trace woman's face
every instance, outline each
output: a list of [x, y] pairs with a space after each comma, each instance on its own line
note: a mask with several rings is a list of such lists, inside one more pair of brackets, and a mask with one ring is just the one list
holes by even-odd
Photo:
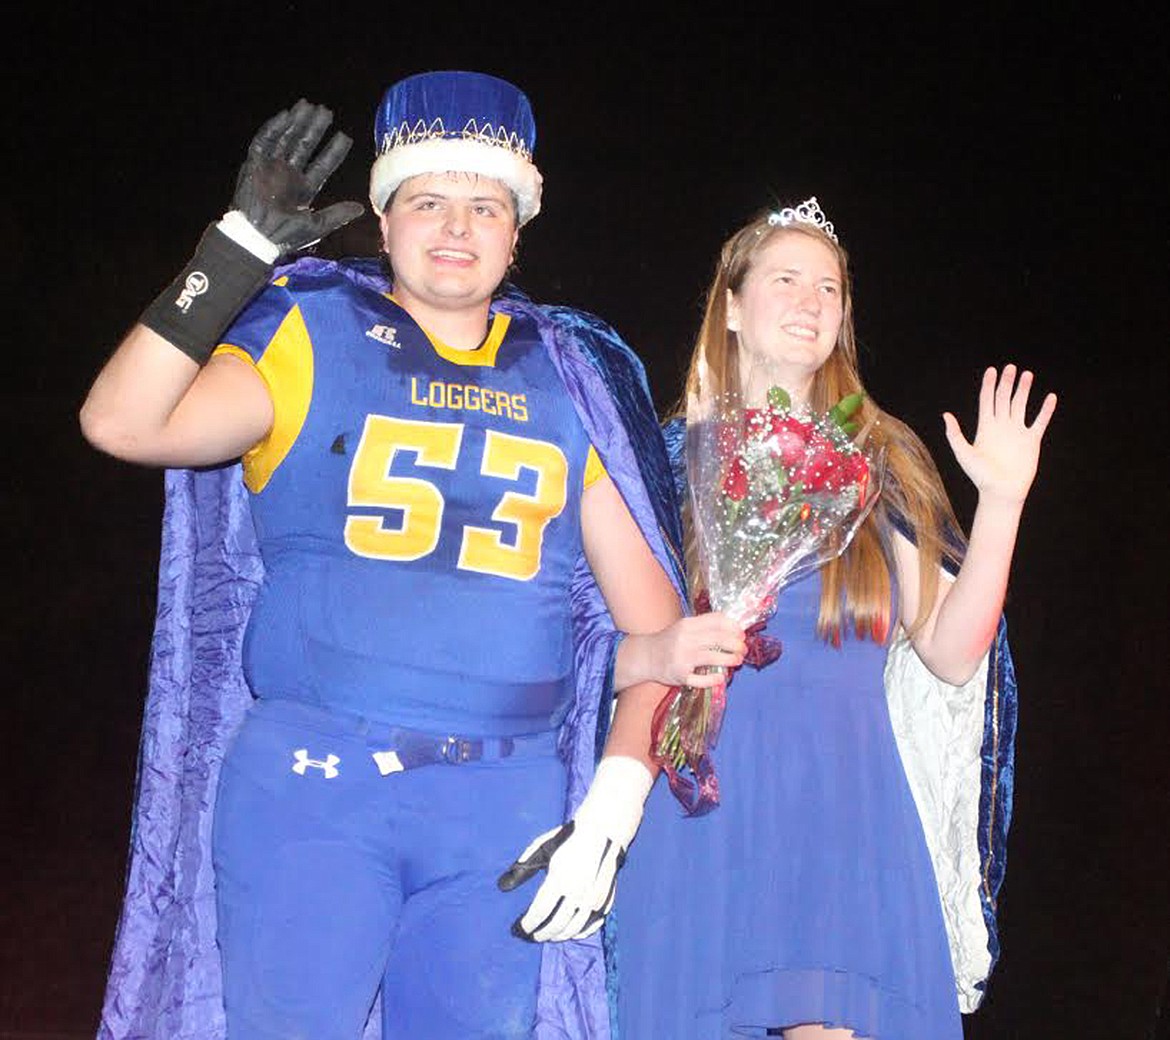
[[816, 372], [830, 355], [837, 342], [843, 317], [843, 279], [837, 255], [827, 243], [803, 233], [790, 231], [777, 234], [758, 252], [738, 292], [728, 292], [728, 328], [737, 333], [740, 355], [740, 369], [749, 380], [753, 371], [766, 373], [767, 382], [780, 385], [803, 399]]

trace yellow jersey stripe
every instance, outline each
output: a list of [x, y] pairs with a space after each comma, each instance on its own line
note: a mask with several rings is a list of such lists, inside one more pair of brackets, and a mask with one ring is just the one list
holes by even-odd
[[231, 344], [221, 344], [215, 352], [230, 354], [252, 364], [267, 386], [273, 403], [274, 415], [273, 427], [268, 436], [243, 456], [244, 483], [252, 493], [260, 493], [294, 445], [307, 418], [313, 387], [313, 355], [311, 342], [299, 305], [290, 310], [273, 336], [258, 363], [254, 363], [246, 352]]
[[583, 486], [586, 490], [598, 480], [607, 475], [606, 471], [595, 448], [590, 444], [588, 452], [585, 469]]
[[[498, 313], [494, 315], [486, 338], [481, 346], [474, 350], [462, 350], [448, 346], [420, 324], [414, 322], [426, 336], [436, 353], [441, 357], [455, 364], [468, 367], [494, 367], [499, 349], [506, 335], [511, 319], [509, 315]], [[401, 308], [401, 305], [389, 292], [385, 296]]]

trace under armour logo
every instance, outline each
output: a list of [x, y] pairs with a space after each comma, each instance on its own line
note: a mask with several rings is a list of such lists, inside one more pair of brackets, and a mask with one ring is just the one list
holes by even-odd
[[365, 332], [367, 336], [389, 346], [400, 349], [401, 345], [396, 338], [396, 328], [385, 325], [377, 324]]
[[330, 779], [335, 778], [339, 775], [339, 771], [336, 767], [341, 761], [339, 757], [331, 753], [323, 760], [308, 758], [308, 749], [299, 749], [293, 752], [295, 761], [292, 767], [292, 771], [302, 776], [306, 775], [306, 771], [309, 767], [320, 769], [324, 772], [324, 779]]
[[209, 280], [203, 272], [195, 271], [187, 276], [184, 287], [175, 302], [177, 307], [186, 314], [195, 297], [204, 293], [209, 289]]

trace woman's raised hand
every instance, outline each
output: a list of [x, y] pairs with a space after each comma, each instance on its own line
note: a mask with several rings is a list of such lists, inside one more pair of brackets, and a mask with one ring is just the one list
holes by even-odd
[[948, 440], [958, 463], [982, 495], [1008, 502], [1023, 502], [1035, 476], [1041, 441], [1056, 407], [1057, 399], [1054, 393], [1047, 394], [1031, 426], [1026, 423], [1026, 411], [1033, 380], [1032, 372], [1024, 371], [1016, 378], [1016, 366], [1008, 363], [999, 374], [994, 367], [985, 370], [980, 391], [977, 426], [973, 443], [966, 440], [954, 415], [947, 411], [943, 416]]

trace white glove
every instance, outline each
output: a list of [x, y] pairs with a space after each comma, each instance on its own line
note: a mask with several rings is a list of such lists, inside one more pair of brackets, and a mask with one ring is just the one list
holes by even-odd
[[644, 803], [654, 780], [648, 768], [635, 758], [622, 756], [602, 758], [586, 796], [571, 821], [538, 836], [500, 878], [498, 884], [503, 891], [510, 891], [547, 867], [546, 877], [525, 914], [513, 924], [512, 933], [522, 939], [539, 942], [583, 938], [599, 929], [612, 905], [616, 889], [616, 876], [640, 824]]

